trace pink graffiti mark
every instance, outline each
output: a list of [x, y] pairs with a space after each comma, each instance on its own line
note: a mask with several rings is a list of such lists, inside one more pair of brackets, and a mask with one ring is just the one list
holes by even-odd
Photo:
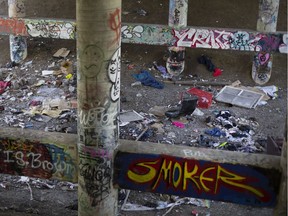
[[268, 63], [266, 62], [268, 62], [270, 58], [270, 54], [268, 53], [259, 53], [258, 56], [259, 61], [261, 65], [264, 65]]
[[260, 34], [256, 35], [260, 38], [261, 38], [258, 42], [258, 44], [257, 44], [261, 51], [269, 52], [277, 50], [280, 44], [281, 40], [282, 39], [278, 36], [272, 35], [267, 36]]

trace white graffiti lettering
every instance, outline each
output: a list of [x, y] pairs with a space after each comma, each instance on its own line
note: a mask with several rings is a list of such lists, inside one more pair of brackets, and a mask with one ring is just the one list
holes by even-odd
[[138, 26], [133, 27], [129, 26], [122, 26], [121, 28], [122, 38], [126, 38], [130, 39], [134, 37], [134, 36], [140, 38], [142, 37], [142, 32], [143, 34], [144, 30], [143, 26], [138, 25]]
[[229, 46], [230, 42], [229, 40], [232, 34], [232, 33], [228, 32], [215, 30], [216, 31], [207, 30], [203, 30], [189, 29], [184, 31], [180, 31], [174, 30], [174, 35], [177, 39], [177, 43], [176, 41], [177, 46], [191, 47], [200, 48], [205, 48], [224, 49], [229, 49], [230, 45]]
[[110, 96], [112, 101], [114, 102], [118, 100], [120, 96], [120, 79], [121, 61], [121, 48], [119, 48], [113, 55], [110, 61], [108, 68], [108, 74], [109, 78], [112, 83], [112, 86], [110, 92]]
[[[21, 167], [36, 169], [41, 169], [50, 171], [54, 173], [67, 173], [75, 173], [75, 170], [73, 165], [68, 162], [58, 159], [57, 161], [53, 163], [46, 160], [41, 159], [42, 155], [38, 153], [34, 153], [32, 152], [25, 154], [23, 152], [19, 151], [16, 152], [7, 150], [9, 151], [4, 151], [2, 152], [6, 155], [4, 160], [2, 161], [5, 163], [15, 163]], [[15, 160], [10, 159], [13, 157]]]
[[108, 115], [110, 114], [106, 113], [106, 109], [102, 107], [96, 107], [94, 108], [93, 108], [88, 111], [81, 110], [79, 113], [79, 116], [80, 124], [82, 124], [84, 128], [91, 128], [106, 127], [111, 126], [111, 128], [115, 128], [116, 126], [115, 127], [113, 123], [114, 119], [114, 116], [110, 116]]

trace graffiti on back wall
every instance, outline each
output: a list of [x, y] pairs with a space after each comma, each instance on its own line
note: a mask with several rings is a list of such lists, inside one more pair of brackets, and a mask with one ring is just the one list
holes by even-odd
[[218, 30], [198, 29], [190, 28], [182, 31], [172, 30], [175, 38], [175, 45], [180, 46], [196, 48], [224, 49], [228, 49], [246, 51], [267, 51], [265, 52], [273, 51], [277, 51], [280, 45], [284, 43], [284, 36], [281, 40], [280, 36], [271, 34], [272, 35], [265, 35], [260, 33], [256, 34], [252, 34], [245, 31], [239, 31], [235, 32], [223, 30]]
[[13, 174], [21, 175], [26, 176], [36, 177], [48, 179], [53, 177], [64, 180], [74, 181], [77, 173], [77, 168], [74, 159], [68, 154], [66, 150], [62, 148], [55, 145], [49, 144], [44, 144], [37, 142], [33, 142], [26, 140], [16, 140], [1, 138], [0, 141], [0, 173]]
[[166, 156], [131, 154], [116, 155], [116, 164], [124, 163], [116, 169], [121, 171], [117, 176], [115, 181], [119, 186], [123, 188], [171, 194], [182, 196], [188, 196], [206, 199], [214, 199], [244, 204], [249, 204], [261, 206], [271, 206], [275, 205], [276, 199], [276, 193], [271, 186], [267, 177], [256, 171], [248, 167], [239, 165], [222, 164], [204, 161], [200, 161]]
[[45, 20], [28, 20], [26, 23], [27, 32], [29, 36], [36, 37], [50, 38], [67, 39], [75, 39], [75, 28], [76, 24], [75, 23], [67, 22], [61, 22]]

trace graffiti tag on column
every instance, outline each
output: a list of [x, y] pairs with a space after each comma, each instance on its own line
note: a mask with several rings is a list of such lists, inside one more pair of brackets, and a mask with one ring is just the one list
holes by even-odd
[[180, 22], [180, 11], [176, 8], [175, 7], [174, 14], [174, 25], [178, 25]]
[[109, 22], [110, 28], [114, 31], [116, 36], [114, 40], [113, 39], [113, 44], [119, 44], [119, 43], [121, 36], [121, 11], [118, 7], [114, 12], [110, 14]]
[[106, 147], [109, 143], [112, 145], [114, 144], [108, 141], [113, 140], [113, 137], [115, 134], [116, 125], [114, 124], [115, 118], [117, 114], [117, 107], [109, 110], [108, 109], [110, 105], [111, 101], [106, 100], [103, 104], [100, 102], [97, 104], [92, 104], [86, 109], [81, 109], [78, 113], [79, 117], [79, 121], [83, 128], [83, 129], [79, 130], [80, 141], [87, 145], [91, 145], [96, 146], [100, 148], [104, 146], [105, 143]]
[[104, 107], [94, 107], [96, 108], [92, 108], [87, 111], [81, 110], [79, 113], [79, 117], [80, 125], [81, 123], [84, 127], [85, 128], [95, 128], [100, 127], [98, 128], [112, 126], [113, 128], [113, 121], [114, 121], [109, 115]]
[[[91, 206], [96, 206], [100, 201], [104, 199], [109, 195], [111, 187], [110, 188], [110, 183], [112, 176], [111, 163], [109, 160], [102, 158], [99, 157], [93, 158], [84, 153], [79, 152], [80, 156], [79, 169], [80, 175], [84, 178], [85, 186], [86, 190], [90, 197], [90, 200]], [[84, 158], [86, 159], [81, 159]]]
[[259, 6], [260, 6], [259, 15], [259, 19], [265, 24], [265, 28], [264, 28], [265, 30], [267, 26], [272, 24], [276, 24], [277, 20], [278, 6], [279, 3], [273, 3], [273, 0], [261, 0]]
[[113, 55], [110, 61], [108, 68], [108, 74], [109, 78], [112, 83], [110, 94], [111, 100], [114, 102], [118, 100], [120, 96], [120, 79], [121, 61], [121, 48], [119, 48]]
[[96, 45], [87, 45], [81, 54], [83, 56], [82, 59], [83, 59], [80, 70], [80, 73], [84, 75], [85, 77], [90, 78], [97, 78], [101, 70], [103, 63], [104, 57], [104, 53], [102, 49]]

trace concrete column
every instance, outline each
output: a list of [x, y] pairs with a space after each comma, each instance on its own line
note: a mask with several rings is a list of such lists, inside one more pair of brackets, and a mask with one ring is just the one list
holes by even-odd
[[[188, 0], [170, 0], [169, 5], [169, 26], [175, 28], [175, 29], [179, 29], [187, 26], [188, 3]], [[178, 76], [179, 75], [183, 72], [185, 65], [185, 48], [183, 47], [178, 47], [172, 46], [174, 47], [169, 47], [168, 50], [169, 54], [167, 59], [166, 66], [168, 73], [174, 76]]]
[[117, 117], [119, 110], [120, 85], [121, 29], [121, 0], [76, 0], [76, 7], [77, 31], [77, 80], [78, 120], [78, 139], [77, 144], [78, 148], [79, 170], [78, 180], [79, 184], [78, 195], [78, 215], [85, 216], [109, 216], [116, 215], [117, 211], [117, 205], [118, 191], [114, 189], [112, 184], [113, 168], [113, 154], [118, 142], [118, 128]]
[[[26, 38], [21, 36], [15, 35], [11, 35], [9, 36], [10, 44], [10, 57], [11, 61], [15, 63], [19, 63], [24, 60], [27, 56], [27, 45]], [[24, 0], [8, 0], [8, 13], [9, 17], [16, 18], [20, 18], [25, 17], [25, 9]]]
[[[256, 50], [260, 52], [254, 55], [252, 70], [252, 77], [256, 84], [262, 85], [266, 84], [269, 80], [272, 74], [272, 69], [273, 57], [270, 51], [269, 45], [270, 47], [274, 40], [279, 40], [279, 38], [268, 37], [263, 40], [264, 46], [261, 46], [267, 48], [264, 50]], [[279, 6], [279, 0], [259, 0], [259, 11], [257, 25], [257, 31], [262, 32], [276, 32], [277, 23]]]

